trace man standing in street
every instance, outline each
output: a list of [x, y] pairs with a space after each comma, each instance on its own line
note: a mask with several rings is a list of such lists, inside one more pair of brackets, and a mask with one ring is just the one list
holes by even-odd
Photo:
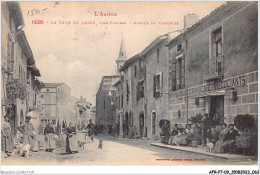
[[93, 137], [95, 125], [92, 123], [92, 119], [90, 119], [89, 122], [91, 122], [87, 125], [86, 129], [89, 129], [88, 132], [89, 137], [91, 137], [91, 141], [94, 142]]

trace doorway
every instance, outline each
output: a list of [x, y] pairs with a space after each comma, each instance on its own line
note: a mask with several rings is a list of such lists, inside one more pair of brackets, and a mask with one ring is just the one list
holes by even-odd
[[152, 115], [152, 135], [155, 135], [156, 131], [156, 112], [153, 112]]
[[218, 114], [220, 118], [220, 120], [219, 124], [223, 124], [224, 122], [224, 96], [211, 96], [210, 100], [209, 115], [209, 116], [212, 120], [214, 116], [216, 114]]
[[144, 132], [144, 114], [140, 114], [139, 119], [140, 132], [140, 136], [143, 137], [144, 135], [143, 136]]
[[125, 127], [125, 132], [124, 132], [126, 136], [128, 136], [129, 130], [129, 121], [128, 114], [126, 111], [125, 116], [125, 125], [126, 129]]

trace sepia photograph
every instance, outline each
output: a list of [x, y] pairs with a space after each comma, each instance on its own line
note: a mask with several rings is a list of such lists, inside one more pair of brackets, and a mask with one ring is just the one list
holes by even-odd
[[[202, 166], [207, 165], [258, 165], [258, 1], [133, 1], [16, 1], [1, 1], [1, 166], [36, 165], [69, 166], [74, 165], [86, 166], [123, 165], [165, 165], [169, 166], [182, 165]], [[259, 174], [259, 168], [254, 171], [248, 170], [246, 174]], [[228, 173], [239, 174], [236, 170]]]

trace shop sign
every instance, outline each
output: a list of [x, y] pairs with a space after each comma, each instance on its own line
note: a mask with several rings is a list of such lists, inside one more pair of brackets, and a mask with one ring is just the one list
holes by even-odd
[[232, 88], [240, 86], [242, 86], [246, 85], [246, 76], [244, 75], [240, 75], [242, 76], [238, 76], [221, 80], [216, 82], [209, 83], [194, 87], [188, 89], [188, 94], [189, 96], [202, 94], [205, 93], [213, 91], [224, 90], [222, 89]]

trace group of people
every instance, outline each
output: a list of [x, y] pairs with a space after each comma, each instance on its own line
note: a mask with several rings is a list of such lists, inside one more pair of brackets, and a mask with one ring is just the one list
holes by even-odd
[[193, 136], [193, 131], [190, 124], [188, 124], [186, 125], [186, 129], [180, 124], [174, 124], [174, 126], [172, 131], [170, 134], [170, 125], [166, 120], [162, 127], [162, 131], [161, 136], [163, 136], [163, 138], [162, 142], [165, 143], [173, 145], [183, 145], [181, 146], [189, 145], [191, 142], [191, 140], [194, 135]]
[[170, 132], [170, 122], [165, 121], [161, 128], [162, 130], [161, 134], [162, 142], [166, 144], [182, 146], [188, 146], [192, 144], [193, 139], [198, 141], [205, 145], [210, 142], [214, 145], [212, 152], [219, 153], [233, 153], [235, 148], [236, 138], [239, 134], [237, 130], [234, 129], [234, 124], [230, 124], [227, 128], [227, 124], [224, 123], [220, 125], [220, 119], [218, 115], [214, 115], [212, 119], [206, 113], [203, 118], [202, 123], [195, 125], [187, 124], [185, 128], [180, 124], [174, 124], [171, 134]]
[[45, 149], [45, 151], [51, 151], [55, 149], [55, 140], [57, 137], [54, 129], [52, 125], [52, 123], [50, 123], [45, 127], [44, 132], [44, 142], [43, 144], [40, 140], [40, 136], [41, 136], [35, 129], [35, 128], [31, 122], [31, 116], [26, 116], [25, 118], [25, 122], [20, 125], [17, 129], [18, 129], [17, 134], [13, 133], [11, 126], [9, 122], [9, 117], [8, 115], [4, 116], [4, 120], [1, 131], [2, 135], [2, 145], [1, 143], [2, 148], [2, 152], [4, 152], [6, 156], [6, 157], [10, 156], [14, 153], [20, 153], [21, 155], [25, 155], [20, 151], [26, 148], [25, 152], [26, 150], [28, 152], [33, 151], [37, 152], [42, 144]]
[[[72, 124], [74, 123], [69, 123], [69, 128], [68, 126], [65, 130], [66, 140], [66, 153], [70, 154], [77, 153], [79, 153], [78, 152], [80, 148], [80, 140], [77, 136], [77, 130], [75, 125]], [[89, 123], [85, 129], [88, 130], [87, 134], [90, 138], [92, 142], [94, 142], [94, 138], [93, 137], [95, 130], [95, 126], [92, 122], [92, 118], [91, 120], [90, 118]], [[84, 140], [83, 141], [84, 143]]]
[[[53, 152], [56, 148], [56, 141], [59, 137], [54, 127], [52, 122], [49, 122], [43, 131], [36, 131], [35, 128], [31, 122], [31, 116], [27, 115], [25, 118], [25, 122], [20, 125], [16, 134], [13, 131], [10, 124], [8, 115], [6, 115], [2, 123], [1, 132], [1, 149], [4, 157], [8, 157], [19, 152], [22, 156], [26, 155], [19, 150], [25, 150], [28, 154], [31, 151], [37, 152], [42, 147], [44, 151]], [[66, 153], [75, 153], [79, 151], [79, 141], [77, 137], [77, 131], [75, 126], [71, 122], [68, 127], [65, 128], [66, 142]], [[90, 122], [87, 126], [88, 132], [87, 134], [91, 139], [93, 143], [93, 137], [95, 125], [92, 123], [91, 119]]]
[[108, 135], [109, 135], [115, 138], [118, 138], [119, 134], [119, 124], [115, 123], [114, 125], [110, 124], [109, 126], [108, 124]]

